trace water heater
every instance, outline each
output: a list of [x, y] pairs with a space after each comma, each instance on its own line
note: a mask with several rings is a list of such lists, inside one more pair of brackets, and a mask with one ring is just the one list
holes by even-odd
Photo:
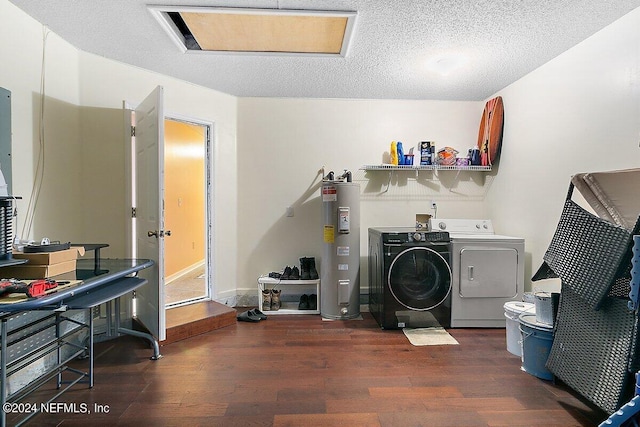
[[321, 190], [323, 217], [323, 250], [322, 255], [320, 309], [322, 317], [330, 319], [351, 319], [360, 316], [360, 287], [359, 283], [360, 261], [360, 191], [359, 184], [351, 182], [351, 173], [346, 171], [341, 177], [334, 178], [333, 172], [329, 173], [323, 180]]

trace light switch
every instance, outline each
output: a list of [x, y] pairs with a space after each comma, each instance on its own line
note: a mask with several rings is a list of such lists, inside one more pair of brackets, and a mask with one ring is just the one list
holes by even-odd
[[294, 210], [293, 206], [288, 206], [286, 209], [286, 216], [289, 217], [293, 217], [294, 215]]

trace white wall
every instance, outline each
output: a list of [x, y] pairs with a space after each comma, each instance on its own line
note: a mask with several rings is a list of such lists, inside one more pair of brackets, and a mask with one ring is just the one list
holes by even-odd
[[13, 194], [24, 198], [18, 202], [18, 225], [13, 233], [26, 238], [35, 236], [56, 239], [75, 239], [79, 235], [71, 233], [59, 233], [78, 223], [82, 213], [77, 209], [73, 209], [80, 197], [81, 186], [78, 176], [79, 169], [75, 165], [81, 164], [78, 133], [79, 115], [79, 75], [77, 50], [52, 33], [48, 33], [44, 57], [46, 82], [44, 96], [44, 146], [46, 157], [44, 167], [44, 178], [35, 222], [30, 235], [22, 235], [37, 164], [40, 143], [39, 128], [41, 108], [41, 79], [44, 31], [42, 26], [7, 1], [1, 0], [0, 5], [0, 55], [3, 59], [3, 65], [0, 69], [0, 85], [12, 92], [12, 146]]
[[526, 239], [527, 263], [527, 281], [539, 266], [557, 224], [571, 176], [577, 173], [640, 167], [640, 7], [588, 39], [501, 91], [505, 107], [505, 122], [503, 146], [498, 173], [485, 201], [487, 211], [499, 232], [522, 236]]
[[[363, 172], [358, 169], [365, 164], [381, 164], [392, 140], [402, 141], [406, 152], [421, 140], [434, 140], [439, 147], [450, 145], [465, 155], [468, 148], [476, 144], [483, 103], [475, 102], [244, 98], [239, 100], [238, 125], [238, 292], [254, 294], [258, 275], [280, 270], [286, 265], [298, 265], [301, 256], [315, 256], [320, 265], [322, 249], [322, 211], [319, 188], [323, 166], [339, 175], [347, 168], [354, 173], [354, 181], [361, 184], [361, 293], [367, 293], [367, 228], [377, 226], [414, 226], [416, 213], [434, 213], [429, 208], [432, 198], [439, 206], [438, 217], [484, 217], [482, 200], [489, 185], [482, 174], [443, 172], [436, 174], [424, 170], [416, 179], [415, 172], [394, 173], [388, 193], [383, 193], [389, 177], [387, 172]], [[294, 217], [285, 217], [286, 206], [294, 206]]]
[[[62, 240], [104, 242], [112, 245], [104, 251], [104, 256], [121, 257], [126, 254], [125, 225], [129, 211], [125, 197], [126, 180], [123, 100], [137, 104], [159, 84], [165, 87], [165, 111], [170, 114], [214, 123], [213, 183], [215, 196], [213, 209], [216, 261], [214, 275], [218, 299], [235, 297], [236, 253], [234, 243], [236, 239], [237, 173], [235, 166], [237, 101], [234, 97], [76, 50], [53, 33], [49, 33], [46, 44], [45, 153], [45, 178], [31, 237], [49, 237]], [[40, 77], [44, 27], [5, 0], [0, 0], [0, 53], [5, 60], [5, 66], [0, 67], [0, 85], [12, 92], [12, 136], [14, 193], [26, 197], [19, 205], [19, 220], [18, 231], [22, 229], [37, 160]]]

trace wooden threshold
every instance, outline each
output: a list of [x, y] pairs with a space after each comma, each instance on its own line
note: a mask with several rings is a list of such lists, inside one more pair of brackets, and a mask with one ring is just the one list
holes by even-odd
[[166, 310], [166, 339], [159, 344], [163, 345], [182, 340], [211, 331], [236, 324], [236, 317], [237, 313], [235, 309], [226, 305], [213, 301], [205, 301], [174, 308]]

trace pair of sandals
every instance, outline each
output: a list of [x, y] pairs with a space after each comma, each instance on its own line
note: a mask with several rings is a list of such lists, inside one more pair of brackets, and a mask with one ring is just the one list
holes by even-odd
[[268, 319], [266, 315], [256, 308], [239, 314], [237, 316], [237, 320], [241, 321], [252, 322], [257, 322], [261, 320], [265, 320]]

